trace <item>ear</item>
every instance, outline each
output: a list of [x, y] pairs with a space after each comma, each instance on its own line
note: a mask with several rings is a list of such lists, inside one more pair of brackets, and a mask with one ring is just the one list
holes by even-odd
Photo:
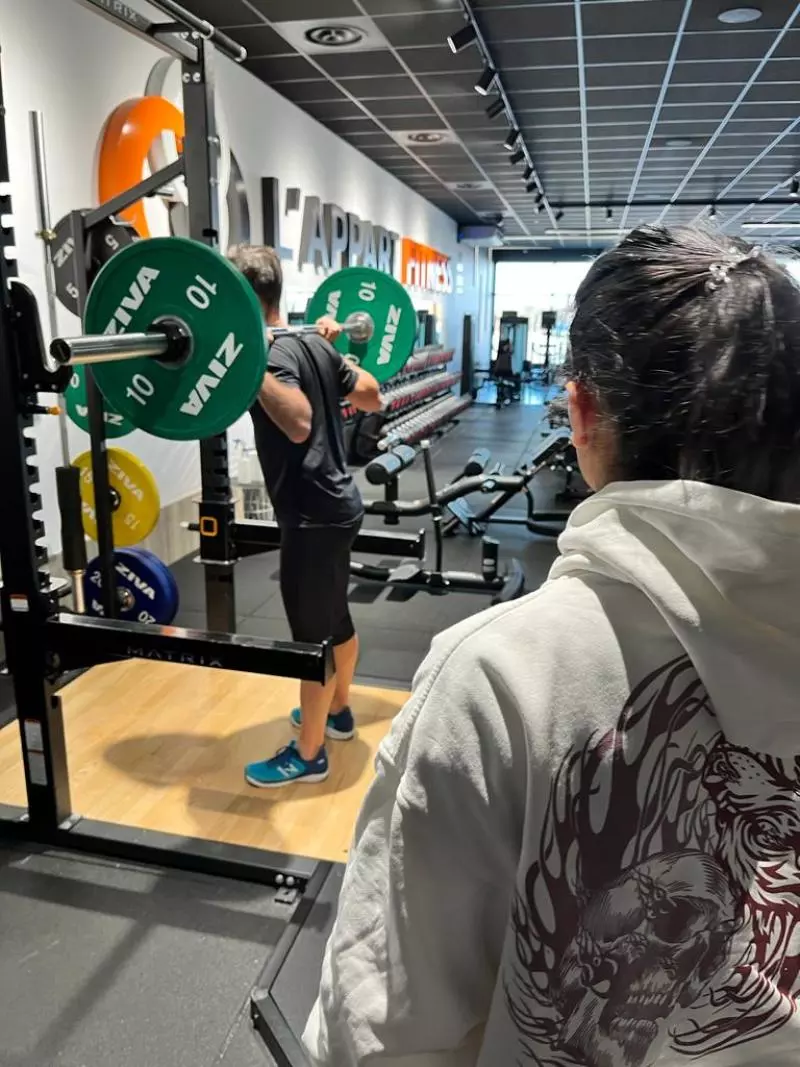
[[570, 380], [566, 387], [569, 417], [574, 445], [578, 448], [584, 448], [591, 443], [593, 435], [598, 419], [598, 411], [596, 401], [592, 392], [580, 382]]

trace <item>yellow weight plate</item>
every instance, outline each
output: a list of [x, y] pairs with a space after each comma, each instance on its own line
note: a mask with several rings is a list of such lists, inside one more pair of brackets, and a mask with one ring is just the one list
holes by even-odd
[[[109, 479], [112, 496], [112, 524], [114, 544], [119, 547], [132, 546], [144, 540], [156, 526], [160, 510], [160, 498], [156, 482], [151, 472], [138, 458], [123, 449], [109, 448], [107, 452]], [[86, 534], [93, 540], [97, 541], [97, 528], [91, 458], [91, 453], [87, 451], [73, 460], [73, 465], [79, 468], [83, 527]]]

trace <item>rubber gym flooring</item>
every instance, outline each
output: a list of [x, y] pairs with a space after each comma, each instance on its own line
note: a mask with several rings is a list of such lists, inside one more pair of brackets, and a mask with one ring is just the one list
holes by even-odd
[[[375, 586], [350, 584], [351, 611], [362, 642], [357, 680], [364, 683], [408, 688], [416, 670], [428, 650], [433, 635], [490, 605], [489, 595], [454, 593], [439, 597], [420, 592], [405, 601], [396, 592]], [[491, 404], [475, 404], [463, 414], [457, 426], [434, 443], [432, 450], [437, 483], [440, 487], [457, 476], [475, 447], [490, 448], [493, 462], [503, 462], [509, 474], [518, 463], [527, 462], [542, 439], [543, 393], [528, 389], [527, 402], [498, 410]], [[289, 638], [278, 586], [278, 556], [273, 553], [244, 559], [236, 567], [238, 631], [258, 637]], [[524, 527], [491, 526], [488, 534], [500, 540], [501, 562], [515, 555], [525, 568], [528, 591], [536, 589], [546, 577], [556, 554], [555, 541], [530, 535]], [[203, 575], [200, 567], [188, 557], [172, 566], [181, 592], [181, 609], [176, 624], [205, 628]], [[445, 540], [444, 569], [480, 570], [480, 540], [461, 533]], [[423, 465], [421, 460], [400, 476], [400, 498], [413, 499], [426, 496]], [[533, 485], [538, 507], [551, 508], [553, 493], [563, 486], [563, 478], [542, 475]], [[389, 529], [413, 531], [428, 527], [428, 560], [433, 561], [433, 541], [428, 517], [401, 520], [400, 525]], [[357, 477], [365, 499], [380, 497], [381, 488], [368, 485], [360, 471]], [[505, 514], [523, 514], [524, 503], [521, 496], [506, 508]], [[378, 517], [366, 516], [365, 528], [385, 529]], [[471, 498], [477, 508], [487, 499], [479, 496]], [[374, 557], [361, 556], [366, 562], [381, 562]], [[392, 566], [401, 560], [385, 560]]]
[[[274, 901], [274, 890], [245, 883], [174, 872], [155, 871], [81, 857], [0, 849], [0, 1067], [210, 1067], [256, 1067], [273, 1063], [249, 1022], [249, 995], [291, 915], [291, 907]], [[311, 1009], [321, 957], [302, 971], [290, 992], [300, 1023]], [[326, 924], [334, 912], [332, 904], [325, 912]], [[328, 926], [317, 937], [324, 946]]]

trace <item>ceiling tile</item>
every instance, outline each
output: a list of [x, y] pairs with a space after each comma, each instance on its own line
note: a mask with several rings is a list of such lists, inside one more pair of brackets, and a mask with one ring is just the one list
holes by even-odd
[[[326, 19], [354, 16], [361, 14], [353, 0], [249, 0], [250, 4], [273, 22], [291, 21], [313, 19]], [[224, 0], [226, 6], [231, 0]]]
[[268, 26], [262, 24], [257, 26], [247, 26], [230, 29], [230, 36], [245, 47], [248, 53], [248, 58], [277, 55], [295, 54], [295, 50], [278, 34]]
[[503, 82], [509, 93], [536, 91], [544, 89], [569, 89], [578, 86], [578, 73], [577, 68], [574, 64], [561, 67], [545, 68], [533, 68], [525, 70], [513, 70], [503, 74]]
[[253, 24], [259, 22], [259, 16], [242, 0], [190, 0], [185, 6], [195, 14], [216, 26], [223, 28]]
[[484, 36], [490, 46], [498, 42], [528, 40], [534, 42], [550, 38], [567, 38], [575, 35], [574, 5], [570, 3], [543, 6], [531, 5], [509, 5], [480, 11], [477, 17]]
[[420, 75], [418, 79], [424, 91], [433, 96], [457, 96], [465, 94], [477, 95], [474, 91], [474, 76], [456, 72], [444, 72], [440, 74]]
[[454, 55], [442, 39], [436, 44], [413, 48], [404, 47], [397, 50], [399, 58], [415, 74], [450, 72], [460, 72], [475, 77], [482, 69], [482, 64], [475, 49], [466, 49]]
[[394, 116], [390, 115], [379, 116], [381, 121], [388, 129], [399, 131], [412, 129], [429, 131], [442, 129], [442, 121], [433, 111], [426, 115], [416, 114], [412, 116], [399, 114]]
[[547, 68], [562, 66], [577, 67], [577, 44], [574, 38], [530, 41], [514, 41], [494, 44], [491, 49], [493, 59], [504, 74], [518, 68], [525, 69], [534, 67]]
[[741, 61], [722, 61], [709, 64], [683, 63], [679, 60], [675, 65], [672, 76], [671, 83], [676, 86], [683, 85], [704, 84], [710, 82], [726, 82], [738, 85], [740, 89], [755, 71], [757, 63], [751, 60]]
[[[416, 119], [422, 116], [433, 116], [435, 113], [429, 101], [421, 95], [413, 97], [407, 97], [371, 99], [364, 102], [371, 113], [379, 118], [384, 119], [394, 116], [414, 117], [415, 121], [411, 123], [405, 123], [404, 128], [422, 128], [417, 125]], [[437, 118], [437, 126], [441, 126], [441, 120]]]
[[381, 77], [404, 74], [403, 69], [389, 50], [365, 51], [342, 54], [317, 54], [315, 58], [325, 71], [335, 78], [346, 77]]
[[423, 45], [441, 45], [447, 53], [452, 54], [446, 45], [447, 36], [464, 24], [459, 12], [448, 11], [431, 11], [426, 13], [404, 14], [383, 17], [377, 16], [374, 20], [379, 29], [394, 47], [417, 47]]
[[[625, 0], [619, 2], [599, 3], [585, 3], [581, 5], [583, 33], [585, 37], [600, 36], [621, 31], [632, 39], [635, 35], [661, 33], [674, 34], [678, 28], [685, 6], [684, 0], [656, 0], [652, 2], [637, 2], [631, 3]], [[630, 40], [629, 55], [633, 58], [635, 54], [635, 42]]]
[[627, 90], [647, 86], [654, 88], [656, 92], [660, 91], [665, 72], [665, 63], [650, 63], [632, 64], [613, 64], [606, 66], [594, 66], [586, 68], [586, 82], [588, 90], [623, 88]]
[[388, 76], [383, 78], [354, 78], [342, 77], [337, 79], [337, 83], [358, 98], [362, 99], [366, 102], [373, 99], [395, 97], [414, 97], [420, 94], [415, 84], [408, 78], [403, 76]]
[[277, 84], [291, 81], [309, 79], [320, 79], [320, 74], [305, 58], [299, 55], [293, 56], [275, 56], [263, 58], [248, 59], [245, 66], [268, 84]]
[[307, 102], [304, 106], [307, 112], [322, 122], [337, 119], [360, 119], [364, 118], [364, 113], [360, 107], [346, 99], [338, 100]]
[[378, 125], [365, 115], [364, 117], [359, 119], [335, 120], [328, 120], [325, 125], [335, 132], [352, 139], [360, 137], [374, 137], [378, 135], [382, 139], [385, 135]]
[[675, 38], [670, 34], [640, 34], [633, 37], [624, 35], [601, 37], [584, 37], [584, 60], [587, 65], [612, 63], [621, 65], [631, 61], [635, 57], [636, 62], [649, 62], [664, 63], [669, 59]]
[[325, 79], [316, 78], [312, 80], [280, 83], [275, 86], [276, 90], [289, 99], [296, 103], [303, 105], [307, 103], [324, 102], [339, 100], [343, 101], [347, 100], [346, 95]]
[[361, 0], [361, 4], [369, 15], [411, 15], [426, 12], [440, 12], [444, 9], [450, 9], [457, 12], [461, 10], [460, 0]]

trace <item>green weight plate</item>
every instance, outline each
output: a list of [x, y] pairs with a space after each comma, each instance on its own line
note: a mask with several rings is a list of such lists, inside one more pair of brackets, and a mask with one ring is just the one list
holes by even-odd
[[[72, 368], [73, 372], [68, 386], [65, 392], [65, 404], [67, 414], [74, 423], [86, 432], [90, 433], [89, 426], [85, 368], [81, 365], [77, 365]], [[112, 410], [106, 402], [104, 412], [106, 437], [110, 439], [124, 436], [131, 433], [135, 429], [134, 425], [117, 412]]]
[[189, 239], [175, 237], [145, 239], [119, 251], [100, 271], [88, 297], [84, 322], [87, 333], [121, 333], [146, 332], [161, 319], [179, 319], [193, 336], [191, 356], [178, 365], [148, 357], [94, 365], [95, 378], [106, 400], [136, 426], [157, 436], [177, 440], [200, 439], [221, 433], [247, 411], [256, 398], [266, 367], [266, 349], [262, 313], [257, 297], [242, 275], [214, 249]]
[[328, 315], [343, 323], [352, 312], [365, 311], [372, 317], [374, 324], [374, 335], [367, 345], [354, 343], [342, 332], [336, 343], [336, 347], [374, 375], [379, 382], [384, 382], [400, 372], [411, 354], [415, 343], [418, 324], [415, 310], [410, 297], [399, 281], [390, 275], [365, 267], [345, 268], [329, 276], [316, 291], [308, 306], [308, 321], [313, 323], [322, 316]]

